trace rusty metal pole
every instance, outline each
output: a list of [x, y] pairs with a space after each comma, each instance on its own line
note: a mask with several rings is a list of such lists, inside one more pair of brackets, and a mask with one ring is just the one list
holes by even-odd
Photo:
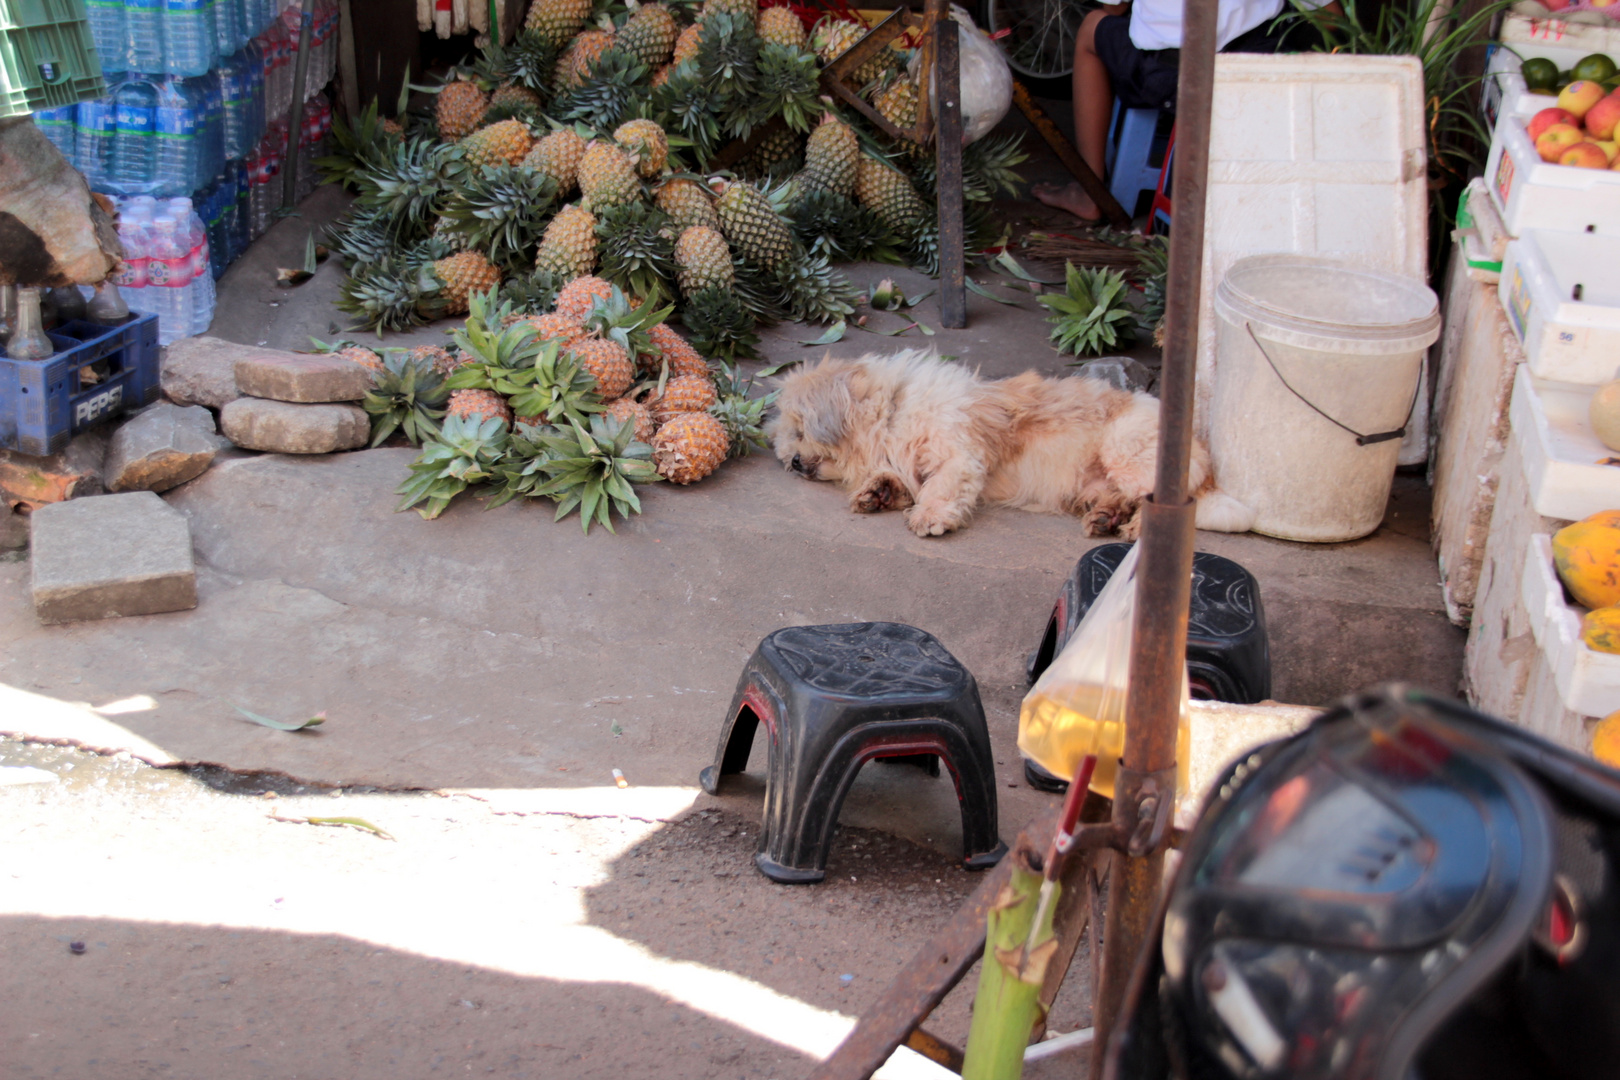
[[941, 324], [947, 328], [966, 327], [964, 205], [962, 163], [963, 143], [960, 93], [959, 28], [943, 2], [939, 2], [935, 25], [934, 82], [937, 97], [936, 152], [937, 206], [939, 226], [939, 269]]
[[1103, 939], [1103, 965], [1095, 1006], [1096, 1043], [1091, 1054], [1091, 1077], [1100, 1080], [1107, 1050], [1135, 961], [1145, 945], [1161, 881], [1168, 829], [1162, 828], [1175, 797], [1176, 741], [1185, 658], [1194, 538], [1194, 506], [1188, 498], [1188, 466], [1193, 440], [1194, 394], [1210, 128], [1214, 80], [1217, 5], [1207, 0], [1184, 0], [1177, 108], [1177, 152], [1167, 290], [1167, 333], [1161, 374], [1160, 425], [1156, 486], [1152, 501], [1144, 505], [1124, 749], [1115, 806], [1115, 823], [1130, 841], [1126, 852], [1113, 858]]

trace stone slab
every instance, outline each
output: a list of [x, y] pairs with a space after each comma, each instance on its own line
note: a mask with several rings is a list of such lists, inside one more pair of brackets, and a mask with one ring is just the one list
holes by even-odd
[[197, 606], [196, 577], [189, 526], [185, 516], [150, 492], [131, 492], [49, 505], [32, 514], [32, 599], [39, 621], [49, 624], [183, 610]]
[[363, 447], [370, 440], [369, 416], [359, 407], [343, 403], [299, 404], [243, 396], [228, 404], [221, 412], [221, 427], [226, 437], [239, 447], [270, 452], [293, 454], [320, 454]]
[[213, 415], [203, 406], [179, 406], [166, 402], [159, 402], [137, 414], [117, 429], [111, 438], [103, 468], [104, 481], [108, 490], [114, 492], [141, 490], [163, 492], [201, 475], [212, 463], [221, 441], [216, 434]]
[[0, 451], [0, 507], [9, 510], [19, 506], [30, 510], [49, 504], [103, 492], [102, 467], [108, 442], [107, 431], [99, 428], [75, 436], [62, 451], [43, 458], [12, 451]]
[[217, 410], [241, 395], [236, 385], [235, 364], [242, 359], [286, 357], [293, 354], [241, 344], [210, 336], [181, 338], [165, 348], [161, 362], [161, 388], [165, 397], [179, 405], [200, 405]]
[[372, 370], [333, 354], [303, 355], [287, 353], [267, 353], [239, 359], [234, 368], [237, 389], [244, 395], [294, 403], [316, 403], [358, 401], [372, 388]]
[[0, 551], [25, 549], [28, 545], [29, 531], [29, 521], [27, 516], [22, 513], [2, 507], [0, 507]]

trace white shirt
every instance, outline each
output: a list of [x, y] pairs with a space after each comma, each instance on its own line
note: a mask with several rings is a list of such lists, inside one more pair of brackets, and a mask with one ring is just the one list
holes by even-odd
[[[1183, 0], [1134, 0], [1130, 14], [1129, 36], [1138, 49], [1145, 51], [1180, 48], [1182, 43]], [[1285, 0], [1218, 0], [1217, 27], [1217, 49], [1223, 48], [1235, 38], [1274, 18], [1283, 10]], [[1308, 6], [1318, 6], [1328, 0], [1307, 0]]]

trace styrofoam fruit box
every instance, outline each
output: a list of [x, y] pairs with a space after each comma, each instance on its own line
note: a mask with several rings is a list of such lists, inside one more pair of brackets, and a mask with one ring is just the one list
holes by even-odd
[[1620, 364], [1620, 233], [1609, 235], [1533, 230], [1508, 243], [1498, 292], [1513, 328], [1524, 347], [1530, 371], [1539, 378], [1589, 385], [1612, 381]]
[[1527, 610], [1532, 636], [1548, 661], [1560, 699], [1569, 710], [1586, 716], [1603, 717], [1620, 709], [1620, 655], [1595, 652], [1581, 641], [1582, 618], [1588, 609], [1569, 603], [1553, 563], [1551, 536], [1537, 533], [1530, 538], [1521, 585], [1521, 597]]
[[1501, 42], [1519, 48], [1527, 46], [1555, 46], [1575, 49], [1581, 56], [1602, 52], [1620, 59], [1620, 22], [1596, 12], [1584, 11], [1555, 15], [1534, 0], [1524, 0], [1503, 18], [1498, 37]]
[[1620, 171], [1564, 166], [1542, 160], [1527, 132], [1526, 122], [1543, 108], [1553, 107], [1542, 95], [1523, 94], [1498, 118], [1484, 175], [1508, 233], [1519, 238], [1532, 229], [1578, 232], [1620, 233]]
[[1591, 428], [1587, 414], [1594, 387], [1536, 380], [1522, 364], [1516, 374], [1509, 415], [1512, 436], [1519, 449], [1533, 508], [1542, 516], [1565, 520], [1579, 520], [1603, 510], [1620, 508], [1620, 467], [1598, 463], [1616, 455], [1600, 443]]
[[[1481, 111], [1488, 126], [1494, 126], [1499, 116], [1513, 107], [1521, 96], [1529, 93], [1520, 71], [1523, 61], [1535, 58], [1546, 58], [1556, 63], [1561, 71], [1570, 69], [1576, 62], [1595, 51], [1574, 45], [1555, 44], [1538, 40], [1509, 45], [1499, 42], [1491, 42], [1481, 94]], [[1537, 93], [1531, 95], [1531, 100], [1538, 103], [1539, 109], [1556, 105], [1556, 94]]]
[[1484, 249], [1498, 265], [1500, 272], [1500, 264], [1505, 257], [1506, 245], [1513, 237], [1507, 231], [1498, 208], [1489, 194], [1483, 178], [1475, 177], [1469, 183], [1466, 189], [1466, 204], [1472, 228], [1479, 238]]

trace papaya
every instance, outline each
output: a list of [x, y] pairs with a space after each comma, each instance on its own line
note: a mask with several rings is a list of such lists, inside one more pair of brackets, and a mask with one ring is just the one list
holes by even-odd
[[1596, 725], [1593, 732], [1592, 755], [1600, 762], [1612, 768], [1620, 767], [1620, 711], [1607, 716]]
[[1620, 654], [1620, 607], [1606, 607], [1592, 610], [1583, 617], [1581, 640], [1592, 650], [1612, 654]]
[[1555, 565], [1560, 578], [1575, 600], [1586, 608], [1597, 609], [1620, 605], [1620, 510], [1606, 510], [1565, 527], [1553, 535], [1552, 544]]

